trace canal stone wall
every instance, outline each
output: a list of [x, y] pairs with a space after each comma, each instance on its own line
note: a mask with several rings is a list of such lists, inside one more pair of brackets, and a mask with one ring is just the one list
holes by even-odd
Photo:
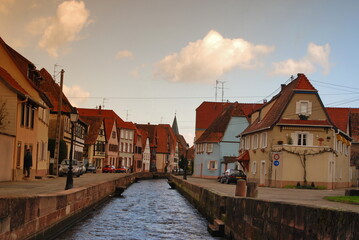
[[14, 196], [0, 197], [0, 239], [6, 240], [39, 239], [48, 239], [63, 231], [72, 224], [88, 214], [95, 207], [100, 204], [113, 194], [117, 187], [121, 187], [128, 186], [138, 179], [165, 178], [169, 175], [161, 173], [134, 173], [129, 175], [123, 176], [119, 175], [119, 178], [115, 180], [91, 184], [82, 187], [51, 194], [45, 194], [22, 196]]
[[219, 219], [223, 221], [225, 225], [225, 234], [227, 239], [346, 239], [359, 239], [359, 214], [352, 212], [341, 211], [329, 209], [312, 207], [280, 202], [274, 202], [251, 198], [224, 196], [220, 194], [198, 186], [185, 181], [179, 177], [171, 176], [171, 181], [175, 183], [177, 189], [212, 223], [215, 219]]

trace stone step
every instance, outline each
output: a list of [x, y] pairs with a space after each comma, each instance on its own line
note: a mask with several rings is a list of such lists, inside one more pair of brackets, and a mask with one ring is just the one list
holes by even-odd
[[214, 225], [217, 226], [219, 232], [224, 234], [225, 226], [223, 221], [219, 219], [215, 219], [214, 221]]

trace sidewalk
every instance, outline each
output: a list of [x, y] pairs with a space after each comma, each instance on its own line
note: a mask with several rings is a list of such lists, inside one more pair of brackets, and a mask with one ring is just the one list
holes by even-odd
[[[325, 190], [292, 189], [276, 188], [262, 187], [258, 187], [258, 199], [262, 199], [268, 201], [275, 201], [284, 202], [301, 205], [311, 206], [332, 209], [351, 211], [359, 213], [359, 205], [334, 202], [323, 199], [326, 196], [344, 196], [345, 192], [345, 189]], [[220, 184], [217, 180], [188, 177], [187, 181], [191, 183], [211, 190], [221, 194], [233, 197], [235, 196], [235, 192], [236, 184]]]
[[[10, 182], [0, 182], [0, 197], [10, 197], [23, 196], [54, 193], [61, 192], [65, 190], [66, 180], [66, 176], [64, 177], [60, 177], [40, 179], [40, 180], [35, 179], [31, 179], [22, 181]], [[97, 183], [114, 180], [123, 176], [127, 175], [127, 173], [95, 173], [86, 173], [79, 177], [73, 177], [73, 187], [78, 188], [90, 184]]]

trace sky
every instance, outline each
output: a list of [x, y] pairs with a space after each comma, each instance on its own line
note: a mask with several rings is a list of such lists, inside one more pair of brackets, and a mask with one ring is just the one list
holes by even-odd
[[171, 124], [176, 114], [180, 132], [191, 145], [195, 134], [195, 109], [204, 101], [224, 101], [248, 103], [259, 103], [271, 98], [291, 76], [303, 72], [318, 91], [326, 107], [359, 107], [359, 93], [358, 78], [355, 73], [359, 65], [359, 1], [317, 0], [313, 1], [275, 0], [270, 1], [244, 0], [102, 0], [0, 0], [0, 36], [3, 40], [36, 65], [38, 69], [45, 68], [59, 80], [59, 71], [64, 68], [64, 92], [72, 104], [77, 107], [92, 108], [101, 105], [106, 109], [112, 109], [124, 120], [136, 123]]

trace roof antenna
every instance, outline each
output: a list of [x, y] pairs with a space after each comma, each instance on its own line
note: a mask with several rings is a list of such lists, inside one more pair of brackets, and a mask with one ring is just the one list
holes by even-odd
[[105, 101], [109, 100], [107, 98], [103, 98], [102, 107], [104, 110], [105, 108]]
[[58, 67], [62, 67], [62, 66], [56, 63], [54, 65], [53, 79], [56, 83], [56, 78], [60, 72], [57, 72], [56, 69]]

